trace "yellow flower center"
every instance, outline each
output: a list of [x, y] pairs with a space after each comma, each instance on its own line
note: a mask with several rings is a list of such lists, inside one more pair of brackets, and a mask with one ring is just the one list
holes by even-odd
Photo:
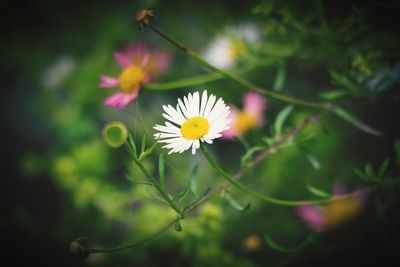
[[208, 120], [203, 117], [202, 117], [196, 116], [198, 117], [193, 117], [183, 123], [180, 130], [182, 135], [185, 139], [192, 140], [194, 140], [199, 139], [203, 137], [207, 134], [210, 127], [209, 124]]
[[331, 228], [335, 226], [343, 223], [355, 217], [360, 213], [361, 209], [362, 208], [360, 203], [355, 199], [351, 198], [346, 198], [344, 199], [338, 200], [331, 203], [326, 207], [325, 213], [327, 220], [327, 222]]
[[246, 49], [242, 41], [238, 40], [236, 40], [232, 42], [230, 47], [230, 51], [229, 51], [232, 58], [236, 60], [237, 59], [243, 55]]
[[133, 65], [129, 67], [124, 69], [119, 76], [119, 84], [123, 92], [127, 93], [131, 93], [139, 89], [140, 85], [143, 81], [145, 78], [145, 74], [144, 70], [140, 67], [136, 65]]
[[255, 117], [253, 115], [243, 111], [241, 111], [238, 115], [236, 119], [234, 124], [234, 128], [239, 134], [243, 134], [248, 131], [256, 127], [257, 125], [257, 121]]

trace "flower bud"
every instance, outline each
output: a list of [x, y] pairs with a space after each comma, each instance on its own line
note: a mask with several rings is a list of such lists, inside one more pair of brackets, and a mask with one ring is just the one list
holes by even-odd
[[142, 29], [144, 25], [145, 26], [146, 26], [150, 24], [150, 19], [154, 17], [154, 12], [153, 10], [143, 9], [139, 11], [138, 11], [135, 16], [135, 19], [139, 24]]
[[69, 251], [72, 255], [84, 258], [88, 258], [86, 257], [90, 254], [86, 251], [85, 250], [81, 239], [76, 239], [70, 243], [69, 247]]
[[124, 144], [127, 139], [128, 135], [128, 131], [126, 127], [122, 122], [117, 121], [113, 121], [106, 124], [103, 129], [103, 138], [106, 144], [109, 146], [113, 148], [117, 148]]

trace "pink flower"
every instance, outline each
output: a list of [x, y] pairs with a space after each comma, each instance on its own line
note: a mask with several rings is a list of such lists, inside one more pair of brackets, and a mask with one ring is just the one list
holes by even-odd
[[122, 109], [132, 102], [138, 97], [140, 88], [143, 84], [148, 83], [156, 76], [167, 71], [171, 62], [171, 56], [169, 53], [162, 51], [154, 51], [150, 52], [148, 48], [140, 43], [131, 45], [124, 51], [119, 52], [119, 51], [114, 52], [114, 56], [123, 69], [117, 77], [104, 76], [99, 77], [101, 81], [98, 87], [107, 88], [119, 87], [119, 91], [106, 98], [104, 102], [104, 105]]
[[230, 115], [231, 123], [230, 128], [222, 133], [224, 139], [231, 139], [236, 136], [242, 136], [251, 130], [257, 128], [261, 127], [264, 123], [264, 112], [266, 108], [266, 102], [265, 98], [261, 95], [255, 92], [249, 92], [244, 96], [243, 101], [243, 110], [238, 110], [235, 106], [231, 106], [231, 111]]
[[[331, 201], [324, 206], [308, 205], [304, 205], [297, 207], [296, 212], [298, 216], [304, 220], [311, 229], [318, 232], [328, 230], [340, 225], [350, 220], [359, 215], [366, 200], [366, 191], [361, 190], [357, 190], [350, 195], [345, 197], [335, 199]], [[346, 187], [341, 184], [335, 184], [333, 191], [334, 196], [338, 196], [346, 194]]]

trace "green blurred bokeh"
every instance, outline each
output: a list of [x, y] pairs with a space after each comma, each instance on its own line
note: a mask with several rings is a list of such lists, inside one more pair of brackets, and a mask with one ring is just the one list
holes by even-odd
[[[251, 66], [252, 70], [242, 75], [262, 87], [273, 88], [281, 66], [285, 73], [282, 92], [301, 98], [318, 100], [319, 93], [346, 86], [335, 84], [328, 70], [346, 70], [350, 77], [373, 77], [385, 66], [399, 62], [399, 37], [396, 31], [399, 6], [390, 2], [354, 1], [344, 4], [328, 1], [143, 1], [57, 1], [36, 1], [21, 7], [9, 1], [2, 12], [12, 14], [6, 20], [7, 29], [2, 42], [3, 101], [1, 112], [5, 122], [3, 142], [4, 174], [2, 180], [2, 219], [0, 224], [8, 255], [21, 255], [15, 260], [64, 266], [306, 266], [371, 262], [386, 253], [390, 259], [398, 251], [386, 237], [397, 230], [398, 224], [389, 228], [377, 221], [372, 203], [368, 203], [361, 215], [344, 226], [317, 236], [317, 241], [298, 253], [277, 252], [264, 240], [266, 234], [283, 246], [295, 247], [313, 232], [296, 216], [294, 208], [276, 206], [258, 201], [232, 188], [228, 192], [240, 203], [252, 203], [250, 210], [241, 213], [233, 209], [223, 196], [216, 196], [182, 221], [183, 232], [176, 232], [171, 229], [147, 244], [120, 253], [91, 255], [84, 262], [68, 254], [68, 243], [77, 238], [85, 238], [87, 246], [112, 247], [142, 239], [155, 232], [174, 218], [175, 214], [153, 196], [148, 187], [134, 182], [145, 179], [124, 148], [111, 149], [102, 140], [102, 129], [108, 121], [123, 121], [139, 145], [144, 134], [151, 143], [154, 123], [162, 123], [162, 104], [174, 104], [177, 98], [189, 92], [206, 89], [240, 108], [244, 91], [240, 85], [224, 79], [204, 84], [167, 91], [142, 90], [138, 100], [122, 111], [103, 106], [102, 101], [111, 91], [98, 88], [100, 74], [115, 75], [120, 70], [111, 53], [134, 42], [143, 41], [153, 48], [169, 50], [173, 57], [172, 67], [157, 82], [173, 81], [209, 72], [154, 33], [148, 30], [140, 31], [132, 18], [136, 11], [143, 7], [155, 9], [157, 25], [182, 43], [200, 53], [217, 37], [229, 28], [236, 28], [244, 24], [256, 25], [260, 30], [258, 54], [244, 58], [242, 64]], [[352, 191], [362, 182], [353, 172], [370, 162], [376, 169], [387, 156], [394, 160], [394, 141], [400, 137], [398, 124], [399, 102], [391, 96], [398, 88], [398, 73], [391, 84], [378, 92], [355, 88], [349, 98], [362, 104], [351, 109], [356, 115], [383, 132], [384, 136], [379, 138], [365, 134], [331, 114], [325, 115], [319, 124], [307, 127], [298, 137], [300, 144], [286, 147], [271, 155], [242, 180], [252, 188], [283, 199], [311, 199], [316, 197], [306, 189], [309, 184], [330, 193], [335, 182], [342, 182]], [[223, 181], [199, 154], [193, 156], [188, 152], [167, 157], [167, 189], [175, 196], [187, 185], [193, 166], [199, 164], [199, 190], [215, 187]], [[209, 149], [229, 173], [236, 172], [245, 149], [238, 141], [218, 140]], [[249, 133], [245, 140], [254, 145], [262, 145], [261, 138], [273, 134], [272, 126], [276, 116], [287, 104], [267, 98], [266, 124], [262, 129]], [[309, 109], [296, 106], [283, 130], [289, 130], [313, 112]], [[152, 173], [157, 169], [157, 154], [167, 152], [157, 146], [154, 154], [143, 162]]]

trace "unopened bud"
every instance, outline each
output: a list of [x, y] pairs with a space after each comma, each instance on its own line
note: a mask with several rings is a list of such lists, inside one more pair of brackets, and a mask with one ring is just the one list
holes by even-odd
[[84, 247], [83, 245], [79, 239], [75, 239], [77, 240], [72, 241], [69, 246], [69, 252], [73, 255], [79, 256], [80, 257], [85, 258], [89, 255], [88, 254], [84, 249]]
[[115, 148], [119, 147], [124, 144], [127, 139], [128, 135], [128, 131], [126, 127], [122, 122], [117, 121], [113, 121], [106, 124], [103, 129], [103, 138], [106, 144], [111, 147]]
[[138, 11], [135, 16], [135, 19], [139, 24], [142, 29], [144, 25], [145, 26], [150, 25], [150, 21], [154, 16], [154, 12], [153, 10], [143, 9], [139, 11]]

